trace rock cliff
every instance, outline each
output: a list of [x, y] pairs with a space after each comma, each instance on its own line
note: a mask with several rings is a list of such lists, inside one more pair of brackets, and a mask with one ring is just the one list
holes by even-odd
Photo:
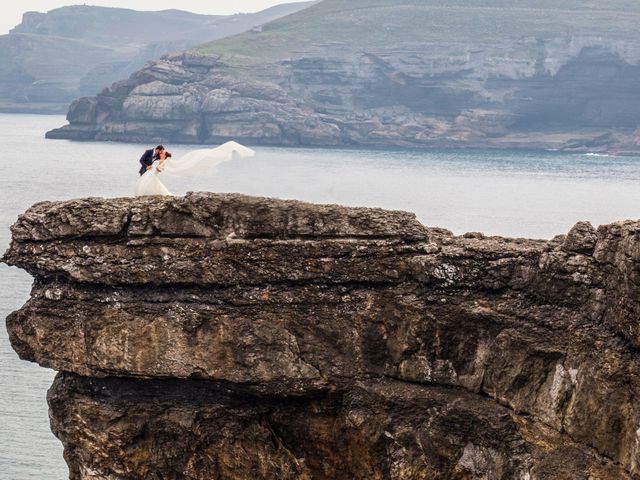
[[424, 227], [409, 213], [250, 197], [199, 193], [176, 198], [90, 199], [36, 204], [12, 226], [13, 240], [2, 261], [29, 271], [35, 279], [30, 300], [6, 320], [12, 344], [21, 358], [60, 371], [48, 395], [52, 430], [63, 444], [72, 479], [419, 479], [640, 479], [640, 330], [638, 326], [640, 282], [640, 222], [625, 221], [597, 228], [580, 222], [567, 234], [549, 241], [485, 237], [477, 232], [456, 237], [446, 230]]
[[493, 0], [480, 6], [463, 1], [441, 2], [433, 0], [380, 0], [374, 3], [362, 0], [325, 0], [309, 8], [267, 24], [261, 29], [205, 45], [183, 54], [168, 55], [97, 95], [76, 100], [68, 112], [69, 125], [48, 133], [49, 138], [115, 140], [143, 142], [160, 141], [213, 144], [232, 138], [245, 143], [273, 145], [519, 148], [622, 153], [640, 152], [640, 90], [640, 46], [632, 20], [640, 16], [637, 2], [619, 0], [607, 7], [588, 0], [572, 0], [559, 4], [546, 0], [505, 2]]

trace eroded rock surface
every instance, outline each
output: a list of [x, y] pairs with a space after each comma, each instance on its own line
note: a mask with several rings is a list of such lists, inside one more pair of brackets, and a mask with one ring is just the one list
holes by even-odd
[[[640, 101], [633, 87], [640, 77], [640, 45], [625, 45], [625, 51], [633, 52], [633, 59], [622, 58], [616, 44], [603, 44], [599, 38], [569, 38], [543, 45], [543, 53], [535, 53], [541, 46], [525, 42], [507, 47], [491, 45], [402, 45], [346, 55], [334, 51], [312, 54], [263, 67], [264, 72], [238, 73], [231, 61], [218, 55], [174, 54], [153, 62], [93, 97], [84, 97], [72, 102], [67, 115], [69, 124], [46, 133], [48, 138], [63, 139], [218, 144], [231, 138], [252, 145], [305, 146], [371, 146], [530, 149], [637, 154], [640, 150], [639, 112]], [[523, 65], [513, 61], [523, 50], [530, 56]], [[545, 69], [539, 72], [533, 67], [541, 60], [535, 55], [544, 56]]]
[[191, 194], [183, 198], [93, 199], [36, 204], [12, 226], [13, 242], [2, 260], [28, 270], [35, 278], [31, 300], [6, 320], [13, 347], [21, 357], [60, 372], [49, 394], [53, 432], [62, 440], [72, 479], [206, 478], [395, 479], [585, 479], [640, 478], [640, 409], [636, 401], [640, 386], [638, 310], [640, 223], [628, 221], [594, 228], [585, 221], [550, 241], [499, 238], [473, 234], [456, 237], [446, 230], [422, 226], [411, 213], [329, 206], [235, 195]]

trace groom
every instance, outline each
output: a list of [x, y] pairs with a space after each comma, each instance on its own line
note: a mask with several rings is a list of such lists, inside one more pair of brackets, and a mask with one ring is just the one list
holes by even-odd
[[164, 150], [163, 145], [159, 145], [153, 149], [146, 150], [143, 154], [139, 161], [141, 165], [139, 172], [140, 175], [143, 175], [146, 171], [150, 169], [153, 162], [159, 158], [160, 152]]

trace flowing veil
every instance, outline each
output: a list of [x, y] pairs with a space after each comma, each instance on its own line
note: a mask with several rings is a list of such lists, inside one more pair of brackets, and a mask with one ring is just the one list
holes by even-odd
[[255, 151], [234, 141], [229, 141], [220, 146], [214, 148], [194, 150], [176, 159], [171, 158], [166, 161], [163, 166], [163, 171], [167, 174], [173, 176], [187, 176], [199, 173], [207, 169], [233, 159], [251, 157], [255, 155]]

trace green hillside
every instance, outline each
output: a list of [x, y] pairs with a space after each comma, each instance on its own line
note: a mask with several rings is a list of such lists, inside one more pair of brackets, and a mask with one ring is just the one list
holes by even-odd
[[213, 16], [199, 15], [177, 10], [142, 12], [128, 9], [99, 7], [80, 5], [57, 8], [46, 13], [28, 12], [23, 15], [23, 21], [7, 35], [0, 35], [0, 63], [4, 67], [0, 72], [0, 111], [64, 111], [70, 101], [77, 97], [95, 94], [113, 82], [126, 78], [149, 61], [169, 52], [182, 51], [198, 44], [249, 30], [254, 26], [265, 23], [308, 7], [310, 2], [277, 5], [257, 13], [225, 16]]
[[199, 36], [199, 30], [225, 18], [220, 16], [204, 16], [176, 10], [152, 12], [144, 12], [121, 8], [98, 7], [82, 5], [76, 5], [54, 9], [46, 13], [29, 12], [24, 15], [23, 22], [12, 29], [11, 34], [34, 34], [44, 36], [65, 38], [112, 46], [117, 45], [125, 45], [129, 43], [144, 44], [157, 41], [162, 38], [171, 41], [185, 38], [189, 32], [197, 31], [196, 36]]
[[613, 0], [606, 2], [591, 0], [449, 0], [445, 2], [441, 0], [325, 0], [312, 7], [264, 25], [261, 32], [249, 32], [206, 44], [196, 49], [200, 52], [241, 56], [252, 60], [286, 58], [296, 51], [314, 49], [330, 43], [353, 49], [386, 47], [403, 43], [434, 42], [494, 43], [524, 37], [548, 38], [563, 35], [605, 35], [614, 38], [637, 38], [640, 21], [640, 3], [636, 0]]
[[11, 34], [31, 34], [72, 39], [110, 46], [128, 46], [132, 48], [137, 45], [158, 42], [187, 42], [191, 45], [220, 38], [248, 30], [256, 24], [267, 22], [297, 11], [312, 4], [303, 2], [301, 3], [285, 3], [251, 14], [221, 15], [203, 15], [177, 10], [149, 11], [137, 11], [129, 9], [78, 5], [57, 8], [46, 13], [28, 12], [24, 14], [22, 23], [11, 30]]

